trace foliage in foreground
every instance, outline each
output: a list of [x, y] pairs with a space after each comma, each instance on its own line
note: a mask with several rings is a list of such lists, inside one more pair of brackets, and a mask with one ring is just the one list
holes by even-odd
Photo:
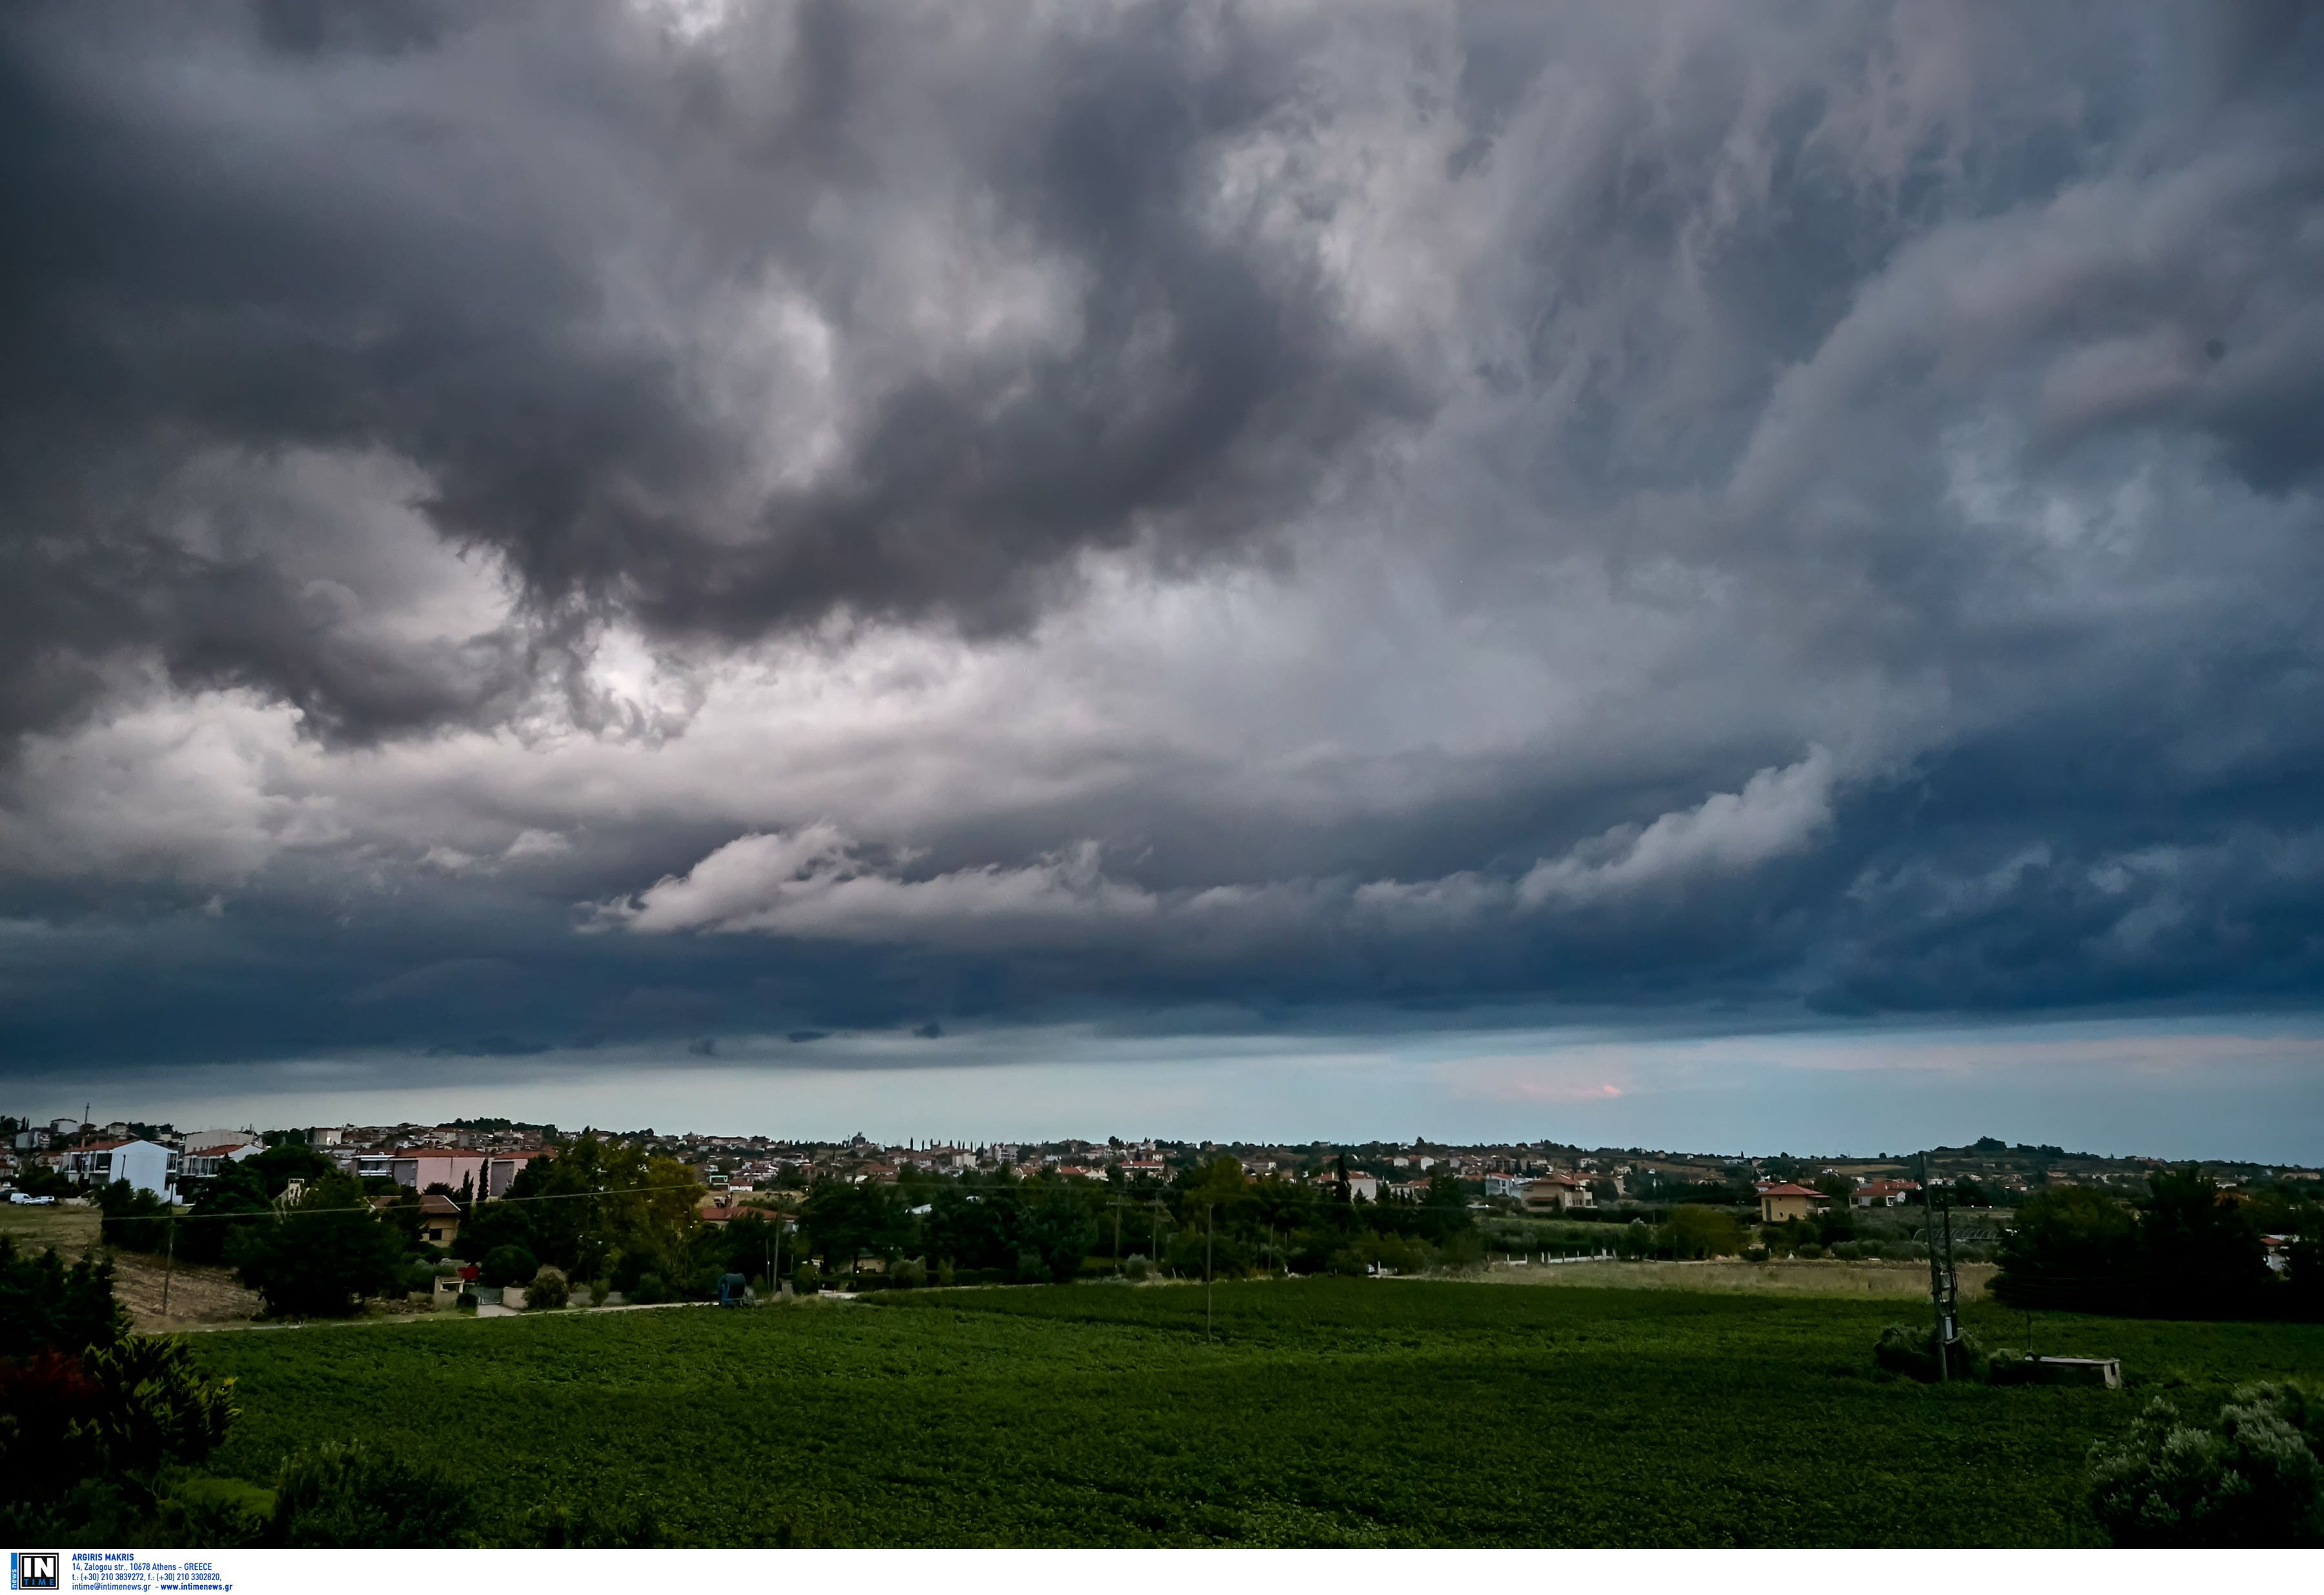
[[0, 1235], [0, 1526], [22, 1536], [84, 1540], [92, 1534], [164, 1538], [183, 1537], [156, 1531], [182, 1520], [171, 1499], [188, 1468], [208, 1457], [222, 1443], [235, 1415], [232, 1378], [212, 1381], [196, 1363], [180, 1340], [134, 1336], [111, 1292], [111, 1264], [85, 1258], [68, 1268], [52, 1249], [39, 1257], [19, 1257], [11, 1240]]
[[472, 1544], [476, 1512], [469, 1493], [443, 1476], [360, 1442], [325, 1441], [290, 1454], [281, 1464], [274, 1480], [274, 1502], [265, 1537], [267, 1544], [297, 1548], [431, 1548]]
[[2236, 1388], [2209, 1425], [2186, 1423], [2175, 1405], [2158, 1396], [2118, 1443], [2092, 1448], [2093, 1509], [2117, 1545], [2139, 1547], [2324, 1546], [2324, 1472], [2316, 1452], [2324, 1440], [2324, 1403], [2298, 1384], [2257, 1383]]

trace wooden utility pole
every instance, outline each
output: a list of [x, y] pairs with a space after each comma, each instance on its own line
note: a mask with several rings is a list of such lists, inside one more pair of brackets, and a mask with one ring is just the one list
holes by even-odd
[[1934, 1318], [1932, 1347], [1937, 1364], [1939, 1382], [1949, 1382], [1953, 1347], [1958, 1338], [1957, 1303], [1957, 1277], [1951, 1259], [1950, 1203], [1945, 1204], [1945, 1220], [1941, 1250], [1935, 1190], [1931, 1177], [1927, 1153], [1920, 1156], [1931, 1269], [1931, 1291]]
[[1214, 1231], [1213, 1203], [1205, 1202], [1205, 1317], [1206, 1342], [1213, 1341], [1212, 1290], [1213, 1254], [1212, 1241]]
[[170, 1205], [170, 1213], [166, 1234], [166, 1246], [164, 1287], [161, 1295], [160, 1316], [165, 1320], [168, 1316], [171, 1288], [174, 1262], [175, 1203], [173, 1199]]

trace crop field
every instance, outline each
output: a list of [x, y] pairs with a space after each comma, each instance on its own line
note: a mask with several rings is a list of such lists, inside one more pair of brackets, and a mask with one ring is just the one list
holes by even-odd
[[[817, 1302], [737, 1313], [690, 1308], [480, 1321], [456, 1317], [193, 1336], [201, 1362], [237, 1378], [244, 1416], [212, 1468], [263, 1483], [288, 1448], [319, 1438], [366, 1437], [469, 1485], [496, 1536], [520, 1542], [545, 1511], [611, 1520], [647, 1514], [666, 1543], [717, 1545], [1520, 1544], [1572, 1545], [2083, 1544], [2096, 1536], [2082, 1501], [2082, 1457], [2092, 1441], [2126, 1425], [2149, 1389], [2324, 1373], [2324, 1327], [2038, 1318], [2039, 1351], [2120, 1355], [2137, 1388], [2128, 1391], [1920, 1386], [1874, 1378], [1870, 1344], [1904, 1304], [1866, 1299], [1325, 1279], [1218, 1286], [1212, 1340], [1201, 1286], [919, 1291], [859, 1304]], [[1981, 1305], [1969, 1318], [1987, 1342], [2025, 1343], [2025, 1320]]]

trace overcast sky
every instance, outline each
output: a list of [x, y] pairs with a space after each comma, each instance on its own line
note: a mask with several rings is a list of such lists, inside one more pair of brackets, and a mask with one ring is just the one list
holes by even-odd
[[0, 1068], [6, 1111], [331, 1119], [463, 1111], [836, 1134], [1506, 1135], [1792, 1151], [1997, 1135], [2162, 1152], [2324, 1157], [2324, 14], [2305, 5], [900, 5], [262, 0], [243, 6], [51, 0], [0, 17]]

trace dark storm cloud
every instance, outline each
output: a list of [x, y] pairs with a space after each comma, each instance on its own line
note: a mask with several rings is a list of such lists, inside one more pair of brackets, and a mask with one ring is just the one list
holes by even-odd
[[[129, 4], [21, 11], [5, 32], [5, 185], [17, 227], [6, 274], [5, 506], [17, 607], [5, 665], [16, 724], [49, 717], [111, 650], [153, 647], [182, 681], [252, 681], [358, 737], [505, 714], [561, 618], [618, 612], [666, 637], [746, 641], [830, 614], [941, 618], [976, 629], [1020, 625], [1075, 551], [1150, 539], [1165, 553], [1229, 549], [1297, 508], [1337, 451], [1374, 419], [1416, 408], [1392, 362], [1346, 331], [1309, 262], [1199, 225], [1201, 152], [1282, 108], [1289, 64], [1228, 24], [1206, 51], [1168, 12], [1054, 38], [1002, 13], [984, 25], [824, 5], [756, 13], [710, 53], [672, 41], [647, 12], [619, 5], [456, 8], [279, 4], [247, 12]], [[264, 456], [296, 448], [378, 450], [417, 467], [423, 511], [446, 537], [501, 554], [521, 584], [530, 621], [414, 658], [350, 644], [254, 551], [189, 549], [171, 536], [175, 468], [202, 450]], [[866, 289], [883, 259], [952, 280], [1003, 255], [1047, 272], [1060, 335], [960, 346], [888, 322], [914, 307]], [[717, 393], [720, 325], [779, 289], [835, 351], [839, 377], [776, 417]], [[766, 480], [768, 427], [844, 430], [813, 479]], [[976, 214], [916, 230], [908, 207], [949, 192]]]
[[[944, 1023], [1224, 1009], [1288, 1026], [1319, 1005], [1425, 1014], [1482, 1005], [1806, 1007], [1831, 1014], [2312, 1002], [2324, 991], [2324, 18], [2294, 4], [2056, 11], [1979, 5], [1074, 9], [272, 4], [241, 11], [129, 4], [26, 6], [0, 24], [0, 182], [16, 226], [0, 263], [0, 727], [19, 743], [0, 812], [14, 1048], [214, 1058], [381, 1046], [491, 1058], [658, 1037], [728, 1059], [727, 1037], [943, 1032]], [[742, 668], [788, 645], [799, 699], [744, 699]], [[629, 634], [666, 651], [668, 702], [604, 659]], [[643, 751], [593, 763], [556, 739], [576, 725]]]

